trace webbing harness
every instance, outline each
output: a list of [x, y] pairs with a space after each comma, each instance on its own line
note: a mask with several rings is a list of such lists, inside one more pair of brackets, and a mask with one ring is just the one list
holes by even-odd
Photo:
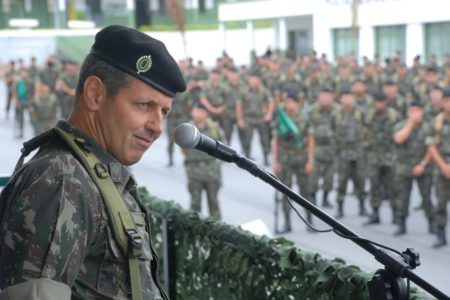
[[106, 218], [111, 226], [115, 241], [119, 244], [123, 254], [128, 257], [132, 295], [132, 300], [142, 300], [140, 273], [139, 268], [138, 259], [143, 253], [142, 238], [136, 226], [131, 214], [125, 204], [119, 192], [113, 182], [105, 165], [101, 163], [97, 156], [90, 151], [85, 146], [85, 140], [77, 137], [57, 127], [54, 128], [24, 143], [22, 154], [15, 168], [14, 174], [22, 167], [25, 157], [44, 143], [52, 136], [56, 133], [69, 147], [74, 155], [83, 166], [94, 182], [101, 194], [106, 211]]

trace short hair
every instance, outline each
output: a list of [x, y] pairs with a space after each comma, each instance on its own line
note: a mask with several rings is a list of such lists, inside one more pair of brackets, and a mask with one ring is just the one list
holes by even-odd
[[114, 98], [121, 89], [126, 87], [131, 84], [132, 77], [126, 73], [109, 64], [103, 60], [89, 53], [85, 59], [81, 67], [80, 72], [79, 79], [76, 90], [76, 102], [80, 98], [83, 93], [84, 85], [86, 79], [90, 76], [96, 76], [100, 78], [103, 82], [106, 88], [107, 94], [109, 98]]

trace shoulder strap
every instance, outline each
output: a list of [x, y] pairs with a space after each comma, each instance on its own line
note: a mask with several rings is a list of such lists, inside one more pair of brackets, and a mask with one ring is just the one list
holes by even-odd
[[133, 300], [142, 299], [141, 290], [141, 285], [138, 261], [143, 252], [142, 239], [140, 234], [127, 207], [125, 205], [122, 198], [112, 180], [106, 168], [93, 153], [81, 146], [86, 142], [82, 138], [77, 138], [61, 129], [56, 127], [54, 130], [66, 143], [81, 163], [92, 179], [98, 188], [104, 202], [110, 225], [112, 226], [114, 237], [118, 243], [126, 257], [128, 257]]
[[82, 147], [84, 140], [76, 137], [56, 127], [24, 143], [21, 151], [22, 155], [16, 165], [13, 175], [18, 172], [23, 165], [24, 159], [33, 151], [38, 148], [56, 134], [64, 141], [86, 170], [98, 188], [106, 208], [107, 214], [106, 218], [109, 220], [113, 230], [114, 238], [119, 245], [125, 256], [128, 257], [133, 300], [141, 300], [141, 286], [138, 259], [142, 254], [143, 249], [142, 244], [142, 239], [131, 215], [124, 203], [106, 168], [93, 153]]

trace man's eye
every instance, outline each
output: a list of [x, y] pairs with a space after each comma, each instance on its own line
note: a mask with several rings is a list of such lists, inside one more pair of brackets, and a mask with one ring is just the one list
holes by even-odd
[[149, 104], [147, 103], [138, 103], [136, 104], [139, 109], [141, 109], [146, 110], [149, 106]]

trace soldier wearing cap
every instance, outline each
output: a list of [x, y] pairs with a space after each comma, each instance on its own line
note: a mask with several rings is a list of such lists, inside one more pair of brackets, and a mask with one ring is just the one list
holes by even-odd
[[419, 100], [413, 100], [409, 106], [407, 113], [407, 119], [401, 121], [395, 125], [394, 130], [393, 139], [397, 147], [397, 157], [396, 161], [395, 172], [397, 195], [397, 214], [398, 228], [394, 235], [402, 235], [407, 233], [406, 222], [409, 212], [409, 204], [413, 181], [416, 181], [421, 195], [423, 208], [429, 224], [429, 232], [433, 233], [431, 192], [432, 180], [432, 174], [429, 162], [431, 160], [427, 150], [426, 140], [431, 133], [432, 127], [424, 118], [422, 105]]
[[336, 147], [338, 158], [337, 166], [338, 182], [337, 193], [338, 191], [337, 200], [338, 208], [336, 217], [341, 219], [344, 215], [344, 203], [347, 187], [347, 182], [351, 179], [353, 183], [357, 197], [359, 201], [359, 215], [363, 216], [367, 215], [364, 202], [365, 200], [365, 173], [364, 140], [365, 136], [364, 121], [364, 116], [363, 111], [356, 107], [354, 95], [348, 90], [342, 90], [340, 98], [340, 108], [336, 110], [333, 116], [333, 127], [336, 140]]
[[319, 186], [319, 181], [321, 177], [323, 179], [322, 190], [323, 190], [322, 199], [322, 205], [325, 207], [332, 207], [328, 200], [328, 195], [333, 186], [334, 169], [334, 161], [336, 146], [335, 136], [333, 130], [333, 116], [337, 108], [337, 104], [334, 103], [334, 92], [326, 87], [320, 91], [318, 100], [310, 109], [311, 124], [314, 134], [315, 146], [314, 171], [311, 176], [310, 187], [311, 198], [315, 199]]
[[394, 186], [394, 165], [396, 157], [396, 152], [395, 145], [393, 141], [393, 130], [395, 125], [400, 119], [397, 112], [393, 108], [388, 105], [386, 96], [383, 92], [378, 92], [374, 94], [375, 103], [373, 108], [366, 113], [365, 121], [368, 131], [368, 147], [367, 151], [368, 167], [368, 174], [370, 181], [370, 191], [372, 212], [366, 225], [376, 224], [380, 224], [379, 212], [379, 208], [383, 199], [389, 199], [393, 212], [393, 220], [395, 220], [395, 210], [396, 206]]
[[[221, 184], [221, 168], [220, 161], [209, 155], [203, 152], [195, 150], [185, 150], [183, 152], [185, 156], [185, 168], [188, 180], [188, 189], [191, 196], [191, 202], [190, 206], [193, 211], [201, 212], [201, 205], [202, 193], [206, 192], [208, 206], [210, 215], [217, 219], [221, 218], [220, 209], [218, 199], [218, 194]], [[207, 108], [200, 102], [194, 104], [191, 113], [192, 123], [198, 128], [200, 132], [216, 140], [224, 141], [224, 135], [222, 130], [218, 123], [214, 121], [209, 117]]]
[[[283, 95], [283, 102], [277, 107], [276, 114], [276, 128], [272, 148], [272, 168], [285, 184], [289, 186], [293, 185], [294, 176], [300, 189], [300, 193], [304, 195], [309, 195], [309, 191], [308, 178], [311, 174], [314, 168], [314, 142], [313, 129], [310, 125], [309, 118], [304, 105], [303, 100], [299, 99], [295, 90], [287, 90]], [[285, 220], [284, 226], [281, 232], [287, 232], [291, 231], [290, 214], [291, 208], [286, 197], [283, 197], [283, 209]], [[310, 212], [307, 212], [308, 223], [312, 223], [312, 216]]]
[[383, 92], [386, 96], [386, 101], [387, 99], [388, 106], [396, 110], [400, 115], [402, 119], [406, 117], [408, 105], [404, 97], [399, 93], [397, 84], [393, 81], [392, 80], [388, 80], [383, 83], [383, 89], [382, 87]]
[[67, 120], [71, 115], [73, 109], [75, 105], [75, 97], [76, 89], [78, 81], [78, 75], [79, 69], [78, 65], [75, 61], [69, 60], [64, 60], [63, 63], [63, 70], [60, 74], [60, 76], [56, 82], [55, 87], [58, 93], [58, 97], [60, 102], [61, 114], [61, 118]]
[[33, 97], [29, 108], [31, 121], [32, 123], [35, 135], [38, 135], [50, 129], [56, 125], [57, 121], [58, 103], [57, 99], [55, 95], [51, 90], [50, 84], [42, 80], [37, 87], [37, 94]]
[[273, 97], [263, 84], [259, 75], [255, 70], [249, 74], [248, 81], [248, 86], [241, 93], [240, 98], [236, 104], [236, 118], [239, 131], [239, 135], [244, 152], [246, 156], [250, 156], [251, 152], [251, 143], [255, 128], [258, 132], [263, 152], [265, 165], [268, 165], [268, 157], [270, 149], [270, 144], [269, 125], [272, 119], [272, 115], [274, 107], [273, 102]]
[[450, 188], [450, 89], [445, 89], [442, 104], [443, 111], [434, 118], [432, 134], [428, 140], [430, 154], [439, 169], [439, 173], [436, 179], [435, 183], [437, 202], [433, 217], [437, 235], [437, 241], [433, 246], [437, 248], [447, 245], [445, 228], [447, 224], [447, 203], [449, 202]]
[[[145, 152], [162, 133], [164, 119], [170, 110], [173, 97], [187, 87], [178, 66], [162, 43], [136, 30], [116, 25], [105, 28], [97, 33], [94, 43], [81, 68], [74, 110], [68, 122], [60, 121], [55, 128], [24, 145], [24, 153], [10, 181], [0, 196], [0, 299], [168, 299], [158, 280], [158, 260], [151, 244], [148, 218], [145, 207], [139, 198], [136, 182], [128, 167], [138, 162]], [[36, 155], [22, 166], [23, 158], [36, 147], [40, 148]]]

